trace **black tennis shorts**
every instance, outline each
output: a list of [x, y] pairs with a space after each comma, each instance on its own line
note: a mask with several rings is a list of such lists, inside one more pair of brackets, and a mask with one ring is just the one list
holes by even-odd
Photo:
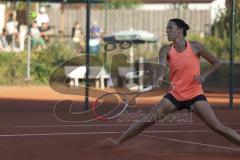
[[175, 98], [172, 94], [169, 93], [165, 95], [164, 98], [166, 98], [172, 102], [176, 107], [179, 110], [185, 109], [189, 109], [190, 110], [191, 108], [191, 104], [192, 106], [195, 102], [200, 101], [207, 101], [206, 97], [203, 95], [199, 95], [189, 100], [184, 101], [180, 101]]

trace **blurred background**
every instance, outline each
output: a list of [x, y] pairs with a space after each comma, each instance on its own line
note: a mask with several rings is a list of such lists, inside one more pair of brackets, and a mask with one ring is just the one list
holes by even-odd
[[[166, 38], [165, 30], [168, 20], [172, 18], [181, 18], [191, 26], [186, 39], [200, 41], [213, 53], [225, 62], [220, 69], [209, 77], [204, 84], [204, 90], [208, 93], [220, 94], [224, 93], [228, 95], [229, 89], [229, 69], [231, 47], [230, 43], [231, 23], [231, 10], [232, 0], [93, 0], [91, 6], [90, 29], [90, 54], [96, 57], [103, 62], [104, 70], [104, 75], [110, 75], [110, 66], [117, 63], [119, 61], [112, 61], [112, 57], [117, 54], [133, 54], [132, 60], [139, 68], [139, 57], [143, 57], [142, 61], [147, 62], [157, 61], [159, 48], [164, 44], [169, 44]], [[49, 78], [54, 70], [66, 62], [78, 56], [84, 55], [86, 51], [86, 1], [80, 0], [24, 0], [20, 1], [14, 0], [0, 0], [0, 79], [1, 97], [12, 97], [23, 96], [23, 87], [42, 87], [48, 88], [49, 84]], [[117, 47], [110, 50], [106, 50], [106, 44], [110, 43], [104, 39], [120, 31], [127, 31], [131, 32], [136, 31], [148, 32], [155, 36], [157, 40], [152, 43], [138, 43], [126, 48]], [[235, 47], [233, 74], [233, 82], [235, 97], [239, 97], [240, 89], [240, 45], [238, 45], [240, 41], [240, 1], [236, 1], [235, 39], [234, 37]], [[107, 77], [103, 88], [110, 88], [114, 85], [122, 85], [112, 79], [110, 82]], [[201, 62], [203, 71], [208, 69], [209, 64], [202, 60]], [[37, 94], [38, 98], [46, 96], [44, 89], [43, 92]], [[37, 17], [31, 17], [31, 12], [37, 12]], [[234, 102], [239, 105], [237, 98]], [[70, 85], [71, 80], [67, 81]], [[64, 76], [68, 76], [66, 72]]]

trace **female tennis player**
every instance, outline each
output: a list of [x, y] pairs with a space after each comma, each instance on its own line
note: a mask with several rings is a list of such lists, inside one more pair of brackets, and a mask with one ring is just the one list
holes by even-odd
[[[169, 41], [173, 41], [171, 45], [164, 46], [160, 49], [159, 56], [159, 61], [160, 65], [165, 66], [168, 64], [170, 69], [170, 81], [171, 86], [169, 91], [158, 104], [151, 111], [144, 119], [148, 119], [148, 121], [140, 121], [135, 123], [118, 139], [108, 138], [108, 141], [110, 141], [112, 146], [119, 145], [138, 134], [146, 128], [154, 124], [158, 120], [163, 118], [170, 113], [183, 109], [188, 109], [193, 111], [198, 116], [213, 130], [227, 139], [231, 142], [235, 144], [240, 145], [240, 136], [237, 132], [226, 126], [219, 121], [215, 115], [206, 98], [203, 93], [202, 84], [207, 77], [219, 68], [221, 61], [208, 51], [201, 43], [194, 41], [187, 41], [185, 38], [187, 34], [187, 30], [189, 30], [189, 26], [183, 20], [179, 19], [171, 19], [168, 23], [166, 29], [167, 37]], [[200, 57], [202, 57], [208, 61], [212, 65], [210, 69], [200, 75]], [[161, 75], [163, 71], [159, 68], [158, 75], [160, 83], [162, 79]], [[156, 116], [152, 116], [153, 113]]]

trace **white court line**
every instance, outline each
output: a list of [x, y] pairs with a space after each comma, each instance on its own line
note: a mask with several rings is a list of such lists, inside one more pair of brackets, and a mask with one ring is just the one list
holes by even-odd
[[[80, 133], [46, 133], [28, 134], [1, 134], [0, 137], [23, 137], [40, 136], [56, 136], [73, 135], [91, 135], [108, 134], [115, 134], [124, 133], [122, 132], [82, 132], [84, 133], [78, 132]], [[171, 141], [183, 143], [194, 145], [205, 146], [205, 147], [214, 148], [229, 150], [236, 151], [240, 151], [240, 149], [227, 147], [223, 146], [214, 145], [201, 143], [189, 141], [187, 141], [175, 139], [163, 137], [154, 136], [143, 134], [139, 134], [145, 137], [156, 139]], [[169, 131], [145, 131], [142, 133], [156, 133], [165, 132], [169, 132]], [[177, 132], [179, 132], [178, 130]]]
[[[111, 127], [128, 126], [132, 124], [133, 123], [128, 123], [130, 124], [86, 124], [70, 125], [33, 125], [35, 126], [31, 125], [27, 125], [11, 126], [3, 126], [1, 127], [21, 128], [50, 128], [67, 127]], [[205, 123], [201, 123], [202, 122], [198, 123], [157, 123], [152, 126], [188, 126], [201, 125], [205, 125]], [[234, 123], [225, 123], [223, 124], [230, 125], [239, 125], [240, 123], [236, 123], [238, 122]]]
[[[40, 125], [34, 126], [30, 125], [28, 126], [29, 125], [24, 126], [26, 125], [20, 126], [11, 126], [9, 127], [16, 128], [49, 128], [53, 127], [51, 128], [64, 127], [123, 127], [131, 125], [130, 123], [128, 124], [94, 124], [86, 125], [88, 124], [83, 125], [85, 124], [81, 125]], [[174, 125], [178, 126], [181, 125], [179, 126], [186, 125], [191, 125], [189, 124], [156, 124], [153, 126], [176, 126]]]
[[223, 146], [221, 146], [209, 144], [200, 143], [196, 142], [181, 140], [170, 138], [155, 136], [148, 135], [144, 134], [139, 134], [142, 136], [154, 139], [164, 140], [176, 142], [189, 144], [193, 145], [197, 145], [211, 148], [215, 148], [229, 150], [236, 151], [240, 152], [240, 149], [236, 148], [227, 147]]
[[91, 135], [106, 134], [113, 134], [124, 133], [122, 132], [78, 132], [74, 133], [75, 132], [71, 133], [38, 133], [22, 134], [0, 134], [0, 137], [24, 137], [39, 136], [57, 136], [72, 135]]
[[[90, 135], [107, 134], [113, 134], [124, 133], [124, 131], [104, 131], [106, 132], [101, 131], [99, 132], [64, 132], [58, 133], [60, 132], [54, 133], [33, 133], [27, 134], [29, 133], [11, 134], [0, 134], [0, 137], [19, 137], [36, 136], [49, 136], [66, 135]], [[211, 132], [215, 133], [214, 132], [210, 130], [187, 130], [189, 131], [181, 130], [175, 130], [171, 131], [144, 131], [141, 133], [196, 133]], [[234, 130], [236, 131], [240, 131], [240, 130]]]

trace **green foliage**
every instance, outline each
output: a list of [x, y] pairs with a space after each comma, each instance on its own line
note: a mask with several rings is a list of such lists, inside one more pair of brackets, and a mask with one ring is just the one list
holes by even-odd
[[235, 35], [235, 39], [237, 40], [234, 41], [235, 45], [235, 57], [234, 58], [239, 61], [240, 61], [240, 44], [239, 46], [240, 38], [240, 32], [239, 29]]
[[[223, 45], [222, 47], [225, 53], [225, 60], [226, 58], [226, 53], [228, 53], [229, 55], [230, 49], [230, 36], [232, 27], [231, 26], [231, 13], [232, 15], [231, 5], [232, 1], [226, 1], [226, 4], [227, 8], [225, 12], [221, 12], [218, 17], [215, 21], [212, 27], [212, 36], [220, 38], [214, 42], [216, 42], [222, 43], [220, 44], [215, 43], [211, 46], [217, 45], [216, 48], [217, 51], [219, 51], [219, 45]], [[239, 19], [240, 15], [240, 1], [236, 1], [236, 5], [235, 29], [235, 37], [234, 41], [235, 45], [235, 55], [234, 57], [235, 61], [239, 61], [240, 59], [239, 55], [240, 51], [240, 49], [239, 45], [237, 45], [240, 41], [240, 31], [239, 33], [240, 27], [240, 23]]]
[[[218, 17], [216, 19], [212, 27], [212, 30], [214, 35], [222, 38], [226, 38], [229, 37], [231, 30], [231, 22], [232, 10], [231, 5], [232, 1], [227, 1], [226, 5], [227, 7], [226, 11], [220, 13]], [[235, 29], [238, 30], [240, 29], [240, 23], [239, 19], [240, 15], [240, 1], [236, 1], [235, 20]]]
[[7, 53], [1, 53], [0, 56], [0, 68], [1, 66], [0, 73], [0, 84], [2, 83], [6, 84], [19, 83], [21, 82], [22, 77], [24, 77], [26, 69], [26, 57], [21, 54]]
[[[40, 51], [32, 51], [31, 56], [31, 78], [33, 83], [47, 84], [48, 83], [48, 79], [52, 71], [57, 67], [68, 60], [76, 55], [73, 50], [63, 43], [59, 41], [55, 41], [50, 44], [47, 48]], [[17, 84], [24, 83], [24, 79], [26, 78], [27, 62], [27, 52], [23, 52], [21, 53], [0, 53], [0, 84]]]
[[18, 2], [17, 4], [16, 2], [16, 6], [15, 9], [20, 10], [25, 10], [29, 7], [28, 6], [27, 2]]
[[[188, 38], [190, 40], [197, 41], [203, 43], [207, 49], [211, 51], [213, 53], [219, 58], [226, 61], [229, 61], [230, 47], [230, 39], [226, 37], [224, 38], [222, 38], [218, 36], [211, 36], [201, 37], [198, 35], [189, 35]], [[236, 44], [240, 39], [240, 32], [237, 32], [235, 35], [235, 39], [237, 39], [233, 42], [235, 42], [235, 61], [240, 61], [240, 54], [239, 56], [240, 50], [240, 46]]]
[[74, 56], [74, 51], [66, 45], [63, 43], [59, 41], [53, 41], [47, 48], [33, 54], [32, 59], [32, 63], [31, 67], [32, 77], [35, 81], [42, 83], [46, 83], [47, 82], [50, 75], [53, 70], [54, 69], [58, 66], [62, 64]]
[[108, 7], [112, 9], [127, 8], [133, 8], [142, 3], [142, 0], [109, 0], [108, 5]]
[[[79, 55], [68, 45], [60, 41], [54, 41], [45, 48], [39, 51], [33, 50], [31, 54], [31, 73], [32, 83], [39, 84], [48, 84], [48, 80], [51, 73], [59, 66], [69, 60]], [[27, 65], [27, 51], [20, 53], [0, 53], [0, 84], [23, 84], [26, 77]], [[207, 49], [216, 54], [216, 56], [224, 60], [228, 60], [229, 58], [230, 44], [229, 39], [222, 39], [218, 37], [214, 36], [209, 36], [203, 38], [197, 35], [189, 35], [188, 38], [190, 40], [194, 40], [199, 41], [205, 45]], [[100, 65], [95, 62], [104, 62], [105, 67], [109, 71], [117, 72], [117, 66], [121, 65], [123, 64], [119, 64], [126, 61], [120, 59], [121, 57], [115, 59], [114, 63], [112, 64], [111, 60], [115, 54], [126, 54], [126, 57], [129, 53], [129, 49], [124, 52], [119, 51], [109, 52], [106, 56], [103, 50], [96, 56], [101, 60], [95, 61], [94, 57], [90, 63], [94, 65]], [[157, 58], [159, 49], [159, 45], [143, 44], [134, 47], [134, 60], [138, 60], [139, 57], [142, 56], [146, 59], [150, 59]], [[236, 42], [236, 49], [239, 54], [240, 47]], [[239, 55], [236, 53], [236, 61], [240, 59]], [[236, 37], [240, 38], [240, 32], [236, 33]], [[85, 63], [85, 58], [83, 57], [80, 59]]]
[[197, 41], [203, 43], [204, 42], [204, 38], [197, 34], [190, 34], [189, 36], [188, 34], [188, 39], [191, 41]]
[[[219, 17], [217, 18], [212, 27], [212, 30], [213, 36], [219, 37], [221, 39], [218, 41], [224, 41], [225, 45], [224, 47], [228, 52], [229, 54], [230, 50], [230, 43], [231, 25], [231, 16], [232, 12], [231, 5], [232, 1], [227, 1], [227, 10], [224, 12], [220, 13]], [[237, 45], [240, 41], [240, 31], [239, 33], [240, 27], [240, 23], [239, 19], [240, 15], [240, 1], [236, 1], [236, 7], [235, 28], [235, 32], [236, 32], [234, 41], [235, 43], [235, 60], [239, 60], [240, 59], [239, 57], [240, 49], [239, 45]]]
[[209, 36], [205, 38], [204, 42], [203, 42], [206, 48], [212, 52], [215, 53], [218, 58], [226, 60], [228, 59], [228, 55], [229, 51], [227, 45], [228, 47], [228, 40], [226, 39], [222, 39], [218, 37]]

